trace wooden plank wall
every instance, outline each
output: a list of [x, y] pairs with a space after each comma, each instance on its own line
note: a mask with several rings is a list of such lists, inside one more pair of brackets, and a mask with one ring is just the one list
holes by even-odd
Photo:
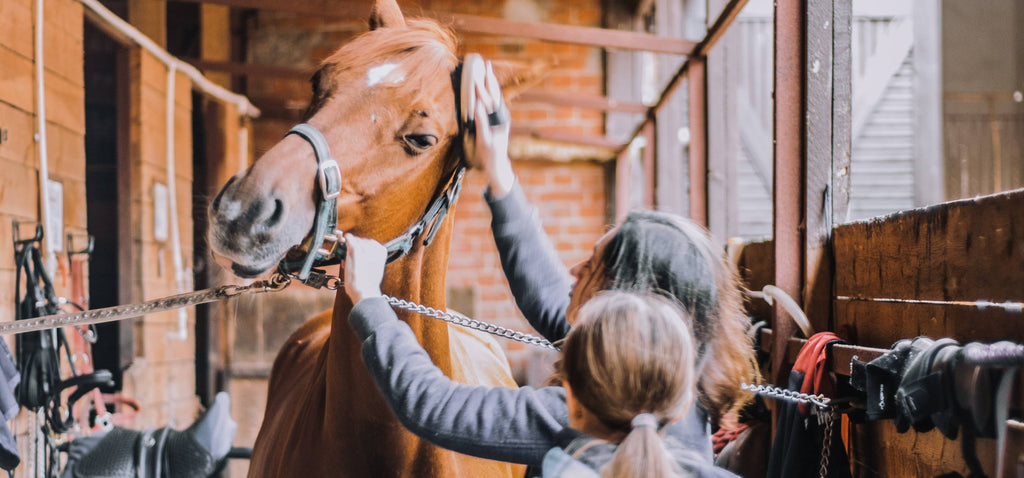
[[[7, 130], [7, 140], [0, 143], [0, 245], [0, 310], [0, 321], [14, 320], [14, 274], [11, 220], [36, 221], [40, 220], [39, 203], [39, 154], [34, 136], [37, 132], [33, 16], [34, 3], [30, 0], [5, 0], [0, 6], [0, 80], [0, 127]], [[84, 84], [82, 67], [82, 37], [81, 6], [73, 0], [51, 0], [53, 9], [47, 8], [44, 29], [48, 38], [44, 44], [48, 150], [50, 179], [63, 185], [65, 233], [83, 233], [86, 227], [84, 140]]]
[[[35, 85], [34, 2], [30, 0], [3, 0], [0, 4], [0, 129], [6, 129], [6, 140], [0, 142], [0, 305], [0, 321], [14, 320], [15, 267], [13, 258], [12, 221], [40, 221], [39, 208], [39, 153], [35, 136], [37, 132], [37, 98]], [[82, 8], [75, 0], [47, 0], [45, 9], [44, 76], [46, 99], [48, 164], [49, 178], [63, 185], [64, 233], [84, 233], [87, 227], [85, 181], [83, 45], [82, 40]], [[23, 412], [13, 423], [22, 463], [15, 476], [27, 476], [26, 463], [32, 460], [28, 453], [28, 413]], [[58, 274], [55, 280], [58, 295], [67, 293], [66, 278]], [[5, 338], [13, 351], [13, 339]]]
[[[1024, 343], [1024, 315], [999, 308], [870, 301], [880, 299], [950, 301], [1024, 302], [1024, 222], [1019, 217], [1024, 208], [1024, 189], [1011, 192], [907, 211], [867, 221], [839, 225], [834, 228], [835, 284], [833, 307], [836, 330], [856, 345], [888, 349], [897, 340], [924, 335], [934, 338], [951, 337], [961, 342], [1007, 340]], [[856, 476], [934, 476], [955, 471], [967, 475], [958, 440], [946, 440], [939, 432], [898, 434], [891, 420], [851, 425], [843, 430]], [[770, 281], [774, 265], [771, 241], [746, 244], [736, 261], [742, 280], [750, 290], [759, 290]], [[978, 456], [988, 473], [993, 473], [995, 440], [978, 439]], [[748, 312], [756, 318], [770, 316], [762, 302], [754, 298], [748, 305]], [[1018, 382], [1017, 397], [1024, 396]]]
[[[1024, 341], [1024, 316], [996, 308], [953, 305], [932, 305], [909, 303], [871, 302], [872, 298], [947, 301], [1024, 301], [1024, 222], [1019, 214], [1024, 210], [1024, 189], [1013, 192], [961, 201], [896, 214], [879, 219], [843, 225], [835, 228], [836, 298], [848, 297], [867, 300], [835, 300], [835, 318], [837, 330], [849, 330], [858, 345], [887, 348], [899, 339], [925, 335], [933, 338], [952, 337], [961, 342], [1007, 340]], [[897, 434], [891, 421], [855, 426], [851, 443], [860, 476], [931, 476], [956, 470], [966, 474], [958, 441], [944, 440], [938, 432]], [[995, 443], [991, 440], [978, 440], [979, 457], [990, 474], [993, 468]], [[884, 454], [877, 446], [886, 443]]]
[[[168, 68], [152, 55], [136, 48], [130, 55], [131, 112], [130, 129], [131, 152], [132, 242], [137, 299], [148, 299], [177, 294], [171, 239], [158, 242], [154, 236], [155, 207], [153, 190], [156, 183], [168, 184], [166, 153], [166, 101]], [[191, 423], [199, 406], [195, 391], [195, 361], [194, 309], [188, 309], [187, 338], [182, 340], [169, 337], [178, 332], [178, 315], [176, 311], [150, 315], [137, 322], [135, 331], [136, 361], [125, 374], [124, 391], [142, 404], [142, 412], [136, 421], [138, 426], [162, 426], [168, 423], [181, 429]], [[192, 105], [191, 82], [184, 74], [177, 73], [175, 84], [174, 140], [177, 217], [183, 261], [189, 288], [192, 280], [193, 235], [192, 228]]]

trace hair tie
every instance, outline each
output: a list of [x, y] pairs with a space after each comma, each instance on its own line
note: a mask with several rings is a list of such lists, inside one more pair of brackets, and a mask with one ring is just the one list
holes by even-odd
[[651, 413], [642, 413], [635, 416], [631, 421], [631, 426], [633, 429], [640, 428], [649, 428], [656, 431], [659, 427], [659, 420]]

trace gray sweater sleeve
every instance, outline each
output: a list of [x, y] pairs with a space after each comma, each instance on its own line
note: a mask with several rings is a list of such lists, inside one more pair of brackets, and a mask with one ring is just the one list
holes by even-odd
[[567, 270], [558, 257], [550, 240], [543, 229], [536, 209], [527, 202], [524, 194], [517, 181], [509, 193], [497, 200], [484, 193], [492, 213], [492, 231], [501, 260], [501, 264], [518, 307], [535, 330], [551, 341], [560, 340], [568, 334], [570, 327], [565, 318], [573, 282]]
[[560, 387], [520, 388], [473, 386], [452, 381], [435, 366], [426, 352], [419, 344], [409, 326], [400, 320], [383, 297], [361, 300], [352, 310], [349, 321], [362, 344], [362, 357], [369, 371], [400, 422], [413, 433], [439, 446], [468, 455], [508, 462], [539, 465], [547, 451], [556, 445], [555, 437], [569, 422], [564, 390]]

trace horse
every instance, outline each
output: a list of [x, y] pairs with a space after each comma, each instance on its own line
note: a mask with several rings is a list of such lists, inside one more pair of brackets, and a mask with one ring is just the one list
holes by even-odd
[[[376, 0], [370, 18], [370, 29], [328, 56], [312, 79], [314, 93], [304, 122], [319, 131], [338, 163], [325, 166], [304, 133], [287, 135], [243, 172], [227, 181], [210, 206], [210, 245], [217, 258], [240, 277], [258, 277], [278, 264], [294, 245], [310, 241], [306, 232], [317, 230], [317, 178], [322, 181], [341, 175], [331, 188], [338, 229], [385, 242], [404, 233], [460, 174], [460, 134], [453, 78], [458, 68], [457, 39], [450, 30], [429, 19], [405, 19], [394, 0]], [[439, 476], [522, 476], [522, 466], [470, 457], [436, 447], [405, 430], [393, 415], [362, 364], [360, 346], [346, 321], [354, 304], [340, 291], [332, 309], [310, 318], [291, 335], [273, 362], [265, 416], [253, 449], [249, 476], [372, 476], [376, 477]], [[506, 357], [493, 339], [429, 318], [398, 310], [438, 367], [457, 382], [490, 386], [514, 386]], [[445, 280], [453, 221], [450, 215], [429, 229], [433, 243], [425, 246], [422, 233], [407, 243], [407, 253], [388, 265], [382, 287], [386, 294], [445, 310]], [[536, 67], [496, 61], [493, 66], [508, 98], [540, 75]]]

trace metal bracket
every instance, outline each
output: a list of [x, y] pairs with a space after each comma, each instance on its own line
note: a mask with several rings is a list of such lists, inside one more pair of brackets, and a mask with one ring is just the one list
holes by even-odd
[[6, 128], [0, 128], [0, 144], [4, 144], [4, 143], [8, 142], [8, 129]]

